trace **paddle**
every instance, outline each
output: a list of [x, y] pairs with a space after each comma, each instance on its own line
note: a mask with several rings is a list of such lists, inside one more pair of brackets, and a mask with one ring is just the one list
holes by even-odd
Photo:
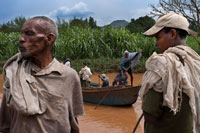
[[106, 97], [111, 91], [110, 89], [104, 96], [94, 109], [98, 109], [96, 108], [103, 102]]
[[138, 120], [132, 133], [135, 133], [138, 126], [144, 114], [142, 112], [142, 114]]

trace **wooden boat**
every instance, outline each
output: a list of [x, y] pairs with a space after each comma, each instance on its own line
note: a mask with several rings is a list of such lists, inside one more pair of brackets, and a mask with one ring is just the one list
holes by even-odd
[[131, 105], [136, 102], [138, 95], [139, 90], [141, 86], [123, 86], [120, 86], [116, 87], [96, 87], [82, 88], [83, 98], [84, 101], [87, 102], [98, 104], [108, 105], [113, 106], [126, 106]]

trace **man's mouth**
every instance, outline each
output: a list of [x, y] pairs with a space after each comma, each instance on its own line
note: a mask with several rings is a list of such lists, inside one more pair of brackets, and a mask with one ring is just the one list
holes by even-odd
[[19, 50], [22, 52], [25, 52], [26, 50], [26, 48], [22, 46], [19, 46]]

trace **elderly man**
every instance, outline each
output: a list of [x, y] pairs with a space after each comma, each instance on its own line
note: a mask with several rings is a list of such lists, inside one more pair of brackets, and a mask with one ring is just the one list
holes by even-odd
[[5, 82], [3, 87], [4, 93], [0, 111], [0, 132], [13, 133], [64, 133], [79, 132], [77, 117], [83, 114], [83, 105], [80, 81], [76, 72], [71, 67], [66, 67], [51, 56], [51, 49], [57, 37], [58, 33], [55, 23], [47, 17], [39, 16], [30, 19], [26, 21], [22, 28], [22, 34], [19, 40], [19, 48], [20, 52], [8, 60], [4, 67], [3, 73]]
[[145, 133], [200, 133], [200, 98], [199, 100], [200, 92], [200, 56], [196, 52], [186, 45], [186, 41], [185, 41], [187, 34], [196, 35], [196, 33], [188, 28], [189, 24], [186, 18], [180, 15], [173, 13], [169, 13], [159, 18], [154, 26], [144, 33], [145, 35], [156, 38], [156, 46], [161, 53], [159, 54], [155, 53], [147, 60], [146, 65], [146, 71], [143, 77], [142, 84], [139, 94], [142, 99], [142, 107], [144, 115], [145, 121]]

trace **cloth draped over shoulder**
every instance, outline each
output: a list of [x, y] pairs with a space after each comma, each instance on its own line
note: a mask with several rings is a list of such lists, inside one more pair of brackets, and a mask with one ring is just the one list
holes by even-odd
[[[129, 61], [131, 61], [131, 69], [133, 69], [133, 68], [136, 64], [140, 58], [142, 54], [138, 52], [136, 52], [130, 53], [128, 51], [126, 51], [125, 50], [124, 55], [121, 59], [120, 65], [121, 65]], [[125, 58], [125, 53], [128, 53], [130, 54], [129, 55], [128, 58]]]
[[19, 112], [23, 114], [29, 115], [40, 114], [44, 113], [46, 109], [46, 105], [43, 102], [41, 94], [39, 89], [35, 86], [29, 85], [30, 82], [30, 84], [34, 82], [35, 82], [35, 78], [31, 74], [31, 62], [29, 61], [22, 61], [23, 57], [18, 53], [7, 61], [7, 62], [4, 66], [3, 71], [3, 75], [5, 82], [3, 88], [5, 92], [7, 106], [12, 108], [13, 107]]
[[[193, 50], [189, 47], [184, 45], [177, 45], [179, 46], [169, 48], [162, 54], [153, 53], [153, 55], [147, 60], [146, 64], [146, 68], [147, 70], [144, 75], [142, 81], [142, 86], [140, 90], [139, 95], [142, 99], [144, 95], [148, 92], [148, 90], [153, 88], [154, 90], [159, 92], [163, 92], [163, 106], [166, 106], [170, 108], [174, 113], [175, 115], [180, 109], [181, 103], [182, 93], [183, 92], [190, 98], [189, 103], [193, 116], [193, 133], [200, 133], [200, 56]], [[156, 85], [158, 84], [161, 79], [162, 83], [162, 88], [160, 89], [156, 89]], [[184, 63], [181, 62], [179, 57], [176, 55], [180, 55], [184, 61]], [[153, 76], [149, 73], [155, 73], [153, 74], [157, 76], [151, 77]]]

